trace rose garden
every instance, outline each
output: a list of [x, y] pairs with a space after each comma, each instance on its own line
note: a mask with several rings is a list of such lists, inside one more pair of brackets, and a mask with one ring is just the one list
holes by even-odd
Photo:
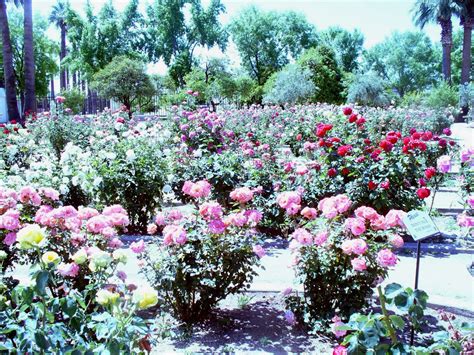
[[[68, 8], [68, 38], [72, 53], [60, 59], [60, 76], [65, 68], [87, 81], [87, 91], [98, 93], [115, 107], [88, 112], [80, 83], [71, 90], [62, 76], [60, 95], [54, 95], [52, 72], [49, 107], [29, 111], [27, 85], [18, 115], [8, 106], [9, 119], [0, 127], [0, 352], [72, 354], [185, 353], [444, 354], [470, 354], [474, 353], [473, 262], [474, 204], [474, 128], [472, 122], [472, 88], [465, 82], [458, 89], [445, 78], [406, 93], [383, 86], [376, 94], [374, 72], [342, 71], [336, 90], [327, 60], [338, 61], [329, 46], [303, 47], [301, 56], [288, 52], [286, 65], [248, 77], [250, 88], [235, 79], [219, 65], [180, 67], [178, 62], [168, 63], [171, 86], [149, 80], [143, 63], [120, 53], [95, 70], [77, 44], [85, 47], [86, 28], [78, 25], [80, 16]], [[437, 229], [418, 244], [408, 222], [413, 211], [423, 212]], [[193, 2], [193, 21], [216, 21], [221, 9], [212, 16]], [[459, 16], [474, 15], [473, 3], [451, 1]], [[238, 33], [241, 24], [237, 18], [228, 28], [246, 66]], [[162, 110], [143, 109], [159, 93]], [[210, 47], [216, 44], [207, 35], [195, 43]], [[156, 12], [171, 8], [170, 2], [159, 0]], [[4, 44], [5, 84], [10, 73]], [[28, 2], [25, 0], [25, 35]], [[301, 26], [296, 33], [313, 30]], [[417, 268], [417, 246], [421, 254]], [[25, 61], [28, 55], [25, 36]], [[123, 13], [130, 15], [132, 5]]]

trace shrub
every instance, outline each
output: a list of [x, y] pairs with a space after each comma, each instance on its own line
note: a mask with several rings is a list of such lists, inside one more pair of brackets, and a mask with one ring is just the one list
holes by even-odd
[[[346, 318], [354, 311], [365, 308], [372, 293], [372, 287], [387, 275], [387, 268], [396, 264], [397, 259], [391, 248], [403, 245], [403, 239], [396, 234], [405, 212], [392, 209], [386, 216], [380, 215], [372, 208], [363, 206], [356, 209], [354, 215], [350, 217], [352, 202], [343, 194], [321, 200], [316, 209], [308, 206], [301, 210], [301, 196], [296, 192], [282, 192], [277, 199], [279, 205], [298, 222], [291, 236], [290, 248], [294, 255], [293, 263], [298, 281], [303, 284], [304, 296], [292, 295], [287, 298], [286, 302], [291, 311], [295, 313], [299, 320], [316, 330], [321, 330], [320, 326], [336, 315]], [[316, 219], [317, 213], [322, 213], [322, 218]], [[298, 218], [299, 212], [304, 217]]]
[[459, 98], [459, 94], [455, 87], [450, 85], [443, 80], [439, 85], [431, 89], [426, 97], [426, 105], [431, 108], [436, 109], [445, 109], [449, 108], [454, 111], [454, 109], [458, 104]]
[[74, 88], [60, 93], [65, 98], [64, 105], [67, 109], [70, 109], [73, 114], [76, 114], [81, 113], [84, 105], [85, 95], [79, 90], [80, 89]]
[[[347, 323], [342, 322], [340, 318], [336, 317], [332, 326], [332, 332], [338, 337], [345, 336], [341, 344], [333, 351], [338, 354], [358, 354], [373, 351], [381, 353], [414, 353], [422, 355], [437, 353], [468, 353], [473, 351], [472, 324], [455, 322], [455, 316], [442, 310], [439, 311], [439, 318], [442, 323], [438, 324], [439, 331], [431, 334], [416, 334], [429, 343], [424, 346], [413, 346], [406, 343], [407, 337], [403, 336], [410, 332], [410, 326], [415, 328], [419, 333], [421, 324], [425, 321], [424, 314], [427, 304], [428, 296], [424, 291], [405, 288], [398, 284], [391, 283], [385, 287], [384, 293], [378, 285], [378, 294], [383, 314], [370, 312], [369, 314], [353, 313]], [[396, 314], [389, 314], [388, 309], [392, 310]]]
[[140, 98], [154, 96], [155, 90], [150, 78], [146, 73], [145, 64], [139, 61], [128, 58], [124, 56], [117, 56], [110, 63], [94, 75], [91, 87], [98, 91], [101, 96], [117, 100], [125, 106], [129, 113], [129, 117], [132, 118], [132, 109]]
[[195, 198], [196, 210], [190, 215], [183, 215], [180, 211], [174, 210], [159, 214], [149, 229], [150, 233], [161, 229], [163, 236], [163, 245], [151, 245], [143, 256], [147, 266], [143, 271], [149, 281], [158, 291], [164, 302], [181, 321], [191, 323], [205, 319], [221, 299], [249, 287], [256, 272], [254, 266], [258, 264], [258, 260], [265, 252], [258, 244], [258, 238], [254, 228], [261, 218], [260, 211], [245, 209], [245, 201], [252, 197], [252, 193], [244, 189], [239, 189], [230, 194], [234, 199], [241, 202], [240, 207], [232, 210], [226, 210], [219, 204], [205, 199], [210, 193], [210, 185], [205, 180], [194, 183], [187, 181], [183, 187], [183, 191]]
[[343, 90], [342, 81], [342, 73], [340, 68], [338, 67], [334, 51], [329, 47], [323, 45], [308, 50], [303, 53], [297, 62], [301, 67], [303, 69], [309, 70], [315, 88], [319, 89], [312, 97], [312, 102], [340, 103], [342, 102], [342, 98], [341, 94]]
[[[0, 320], [3, 328], [0, 337], [0, 348], [5, 351], [65, 353], [96, 350], [100, 352], [132, 352], [140, 349], [140, 341], [148, 332], [147, 324], [135, 315], [137, 309], [143, 309], [157, 304], [156, 291], [141, 289], [134, 291], [123, 283], [111, 284], [118, 265], [126, 262], [125, 254], [117, 249], [123, 244], [115, 237], [117, 228], [123, 228], [129, 222], [125, 212], [121, 206], [111, 206], [104, 209], [102, 213], [93, 209], [76, 209], [71, 206], [56, 206], [59, 194], [56, 190], [43, 188], [38, 191], [28, 186], [17, 191], [5, 189], [0, 190], [1, 201], [0, 212], [1, 225], [0, 232], [2, 250], [0, 250]], [[13, 259], [19, 264], [28, 264], [32, 283], [25, 285], [18, 285], [13, 288], [14, 283], [5, 278], [5, 270], [14, 271]], [[124, 281], [123, 275], [117, 278]]]
[[300, 68], [298, 65], [289, 65], [276, 74], [275, 79], [272, 84], [268, 87], [265, 95], [263, 101], [267, 103], [273, 103], [282, 105], [289, 104], [301, 103], [308, 100], [314, 93], [317, 90], [314, 85], [311, 79], [311, 74], [309, 70]]
[[386, 91], [386, 83], [376, 74], [372, 72], [361, 74], [357, 74], [354, 78], [348, 89], [348, 96], [347, 98], [348, 102], [357, 103], [361, 105], [382, 107], [390, 104], [389, 96]]

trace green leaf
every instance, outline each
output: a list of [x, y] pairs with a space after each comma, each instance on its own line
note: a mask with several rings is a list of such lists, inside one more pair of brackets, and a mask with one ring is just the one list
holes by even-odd
[[392, 323], [396, 329], [402, 330], [404, 328], [405, 324], [404, 320], [400, 316], [396, 315], [390, 315], [389, 318]]
[[45, 293], [45, 289], [47, 285], [49, 278], [49, 272], [44, 270], [39, 272], [36, 278], [36, 285], [35, 287], [37, 291], [40, 295], [44, 295]]
[[40, 331], [35, 333], [35, 341], [39, 348], [45, 350], [49, 348], [50, 346], [49, 342], [45, 336], [42, 331]]
[[399, 284], [395, 283], [391, 283], [386, 286], [384, 290], [385, 297], [388, 301], [388, 299], [392, 299], [398, 295], [399, 293], [403, 292], [403, 287]]

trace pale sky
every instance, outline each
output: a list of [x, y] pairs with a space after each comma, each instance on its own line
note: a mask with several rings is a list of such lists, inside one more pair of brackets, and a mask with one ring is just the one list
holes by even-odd
[[[357, 28], [365, 35], [365, 47], [368, 48], [379, 42], [396, 30], [403, 31], [416, 29], [412, 22], [411, 9], [416, 0], [222, 0], [226, 8], [226, 13], [221, 16], [222, 24], [228, 24], [231, 18], [235, 16], [245, 7], [254, 4], [264, 10], [274, 10], [279, 11], [292, 10], [303, 13], [310, 23], [314, 24], [317, 29], [324, 29], [331, 26], [337, 25], [350, 30]], [[33, 0], [33, 10], [47, 16], [56, 0]], [[439, 42], [439, 27], [435, 25], [426, 26], [425, 31], [432, 40]], [[228, 49], [227, 55], [235, 65], [238, 61], [238, 54], [232, 44]], [[77, 10], [82, 10], [87, 0], [70, 0], [72, 7]], [[114, 6], [120, 11], [127, 5], [128, 0], [112, 0]], [[90, 0], [94, 8], [98, 10], [107, 0]], [[153, 72], [163, 72], [166, 68], [162, 64], [154, 66]], [[140, 5], [142, 9], [153, 0], [140, 0]], [[49, 34], [53, 37], [57, 36], [56, 31], [51, 28]], [[219, 50], [211, 51], [210, 55], [219, 55]], [[204, 5], [208, 4], [210, 0], [202, 0]], [[459, 27], [457, 21], [454, 22], [455, 28]]]

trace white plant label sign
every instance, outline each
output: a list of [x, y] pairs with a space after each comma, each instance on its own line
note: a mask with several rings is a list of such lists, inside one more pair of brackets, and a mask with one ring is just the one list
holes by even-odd
[[415, 210], [409, 212], [403, 220], [403, 224], [404, 223], [408, 231], [416, 242], [429, 237], [439, 233], [439, 231], [429, 215], [426, 212]]

